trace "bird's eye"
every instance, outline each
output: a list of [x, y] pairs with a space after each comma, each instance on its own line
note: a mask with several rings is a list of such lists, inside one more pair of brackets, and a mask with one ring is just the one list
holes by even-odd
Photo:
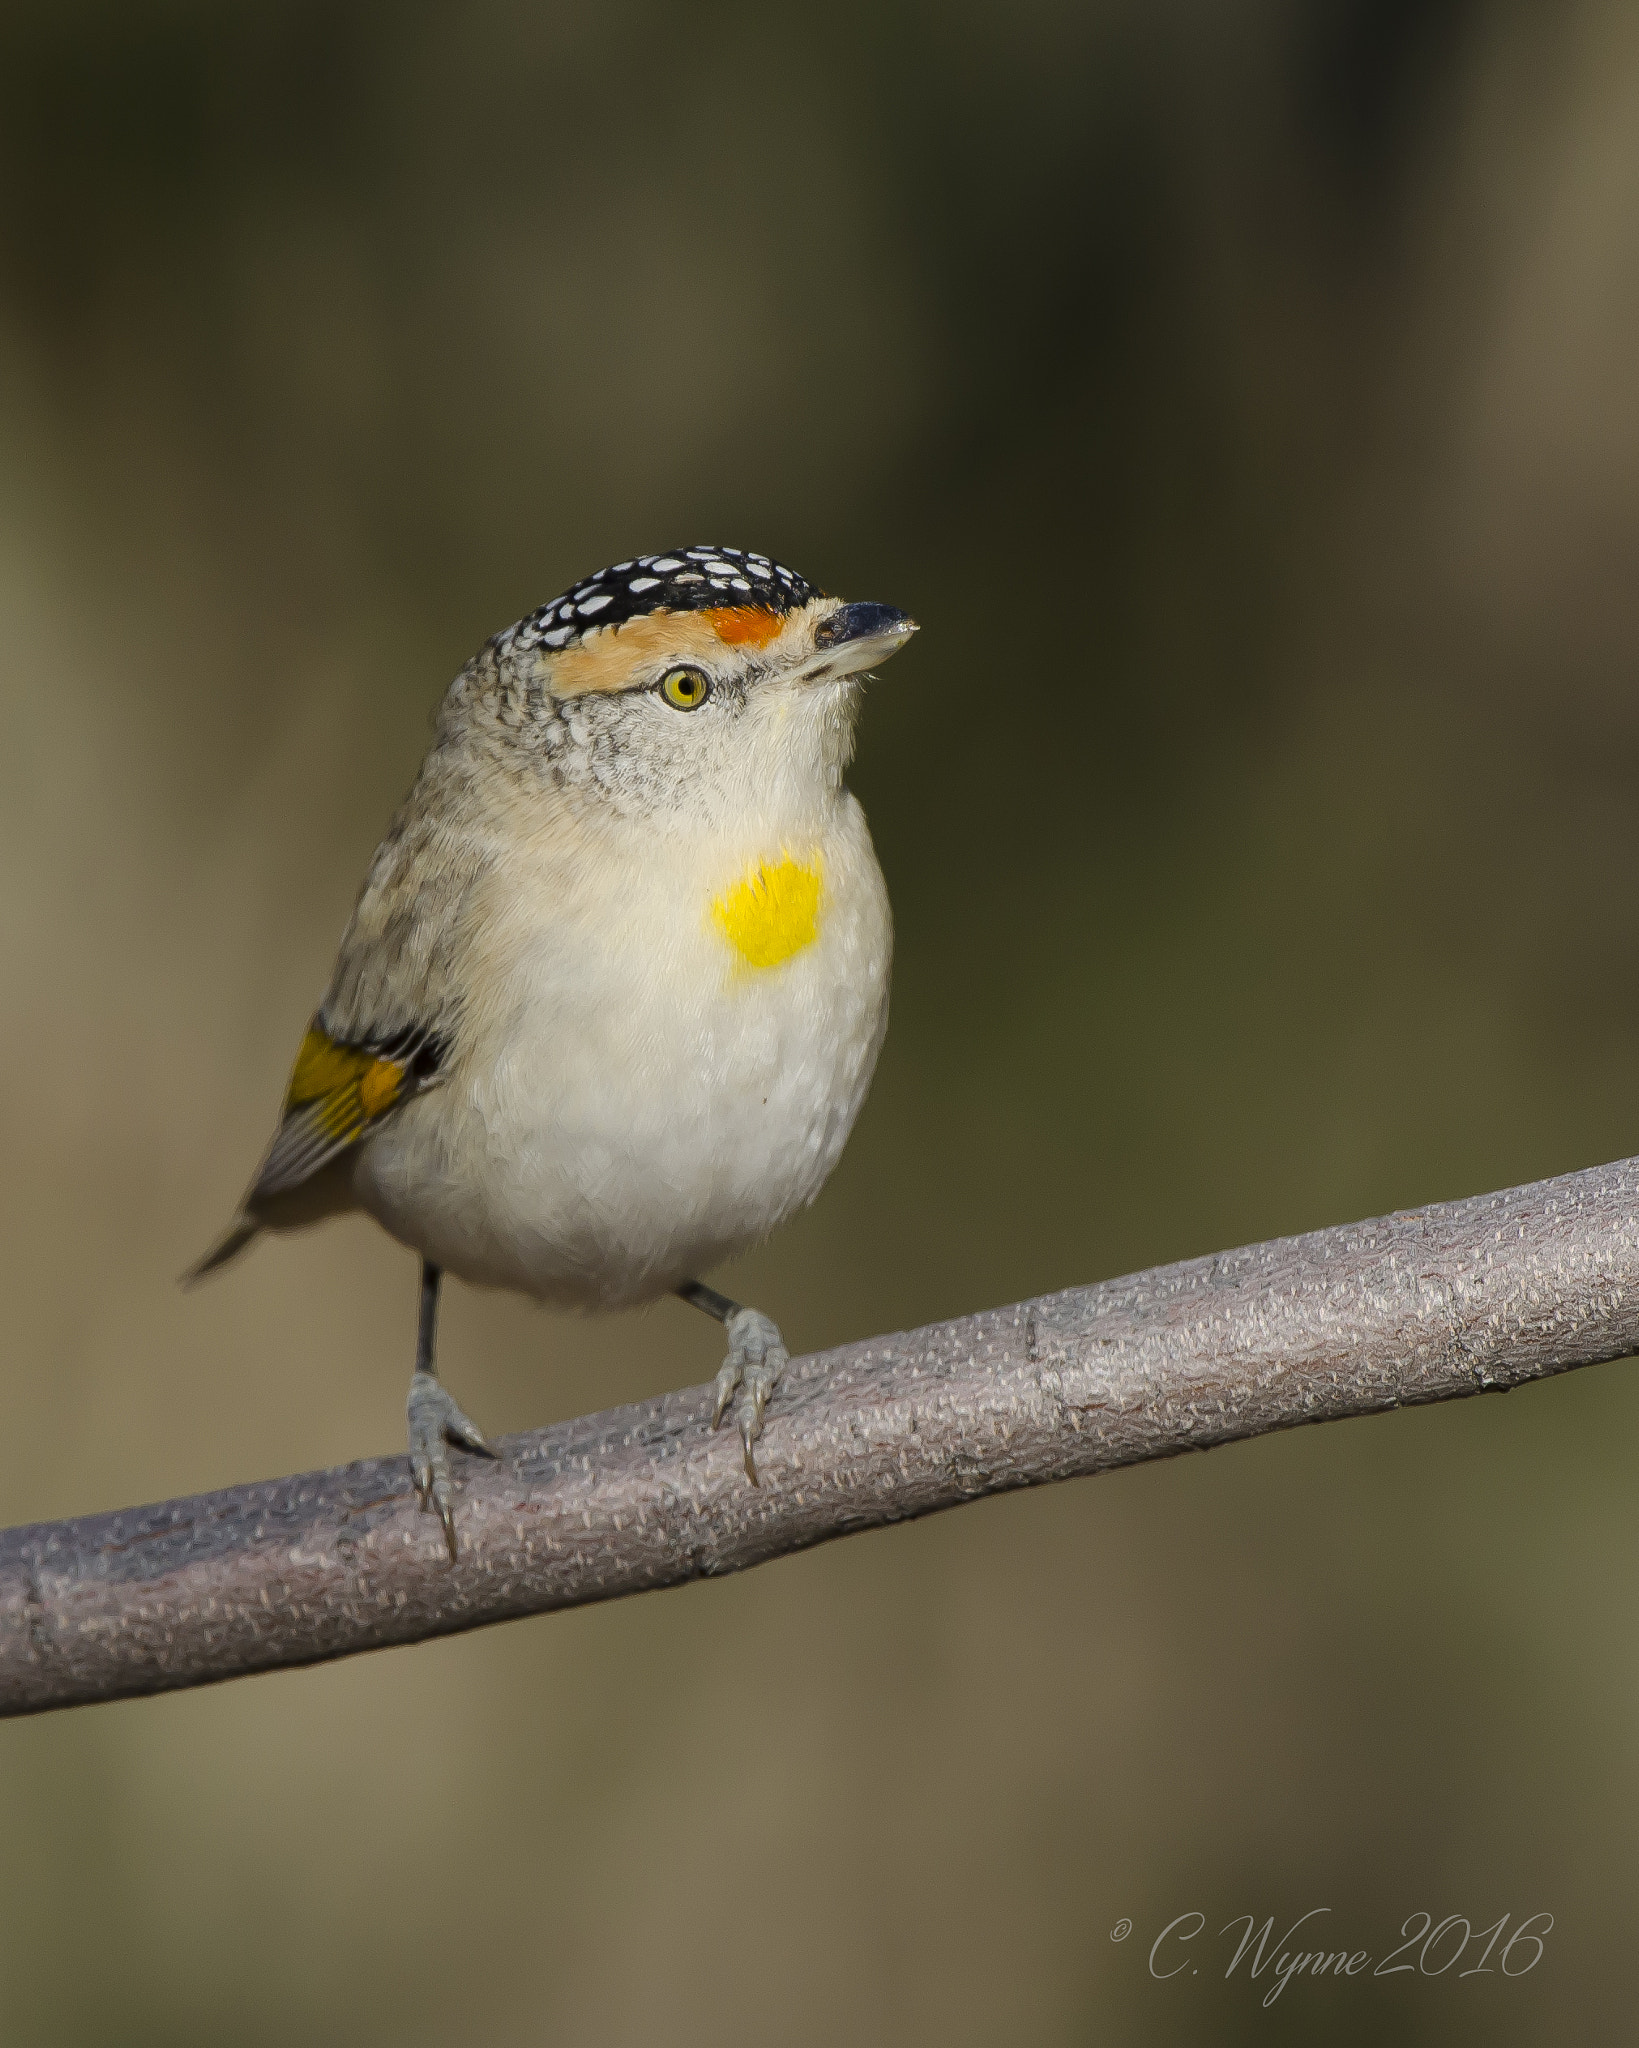
[[703, 704], [710, 693], [710, 680], [699, 669], [684, 667], [668, 671], [661, 679], [659, 689], [666, 702], [674, 708], [684, 711], [694, 710]]

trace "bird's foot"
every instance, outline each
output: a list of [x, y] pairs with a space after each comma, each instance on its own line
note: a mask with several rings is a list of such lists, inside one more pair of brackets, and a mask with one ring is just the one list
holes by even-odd
[[715, 1432], [736, 1392], [735, 1418], [743, 1446], [745, 1470], [753, 1486], [759, 1484], [752, 1445], [762, 1431], [764, 1409], [790, 1357], [779, 1330], [772, 1320], [755, 1309], [740, 1307], [727, 1317], [724, 1324], [730, 1352], [716, 1376], [712, 1427]]
[[491, 1459], [499, 1456], [432, 1371], [418, 1370], [412, 1376], [407, 1402], [409, 1448], [413, 1476], [422, 1510], [438, 1512], [452, 1565], [457, 1559], [457, 1545], [453, 1523], [454, 1492], [447, 1444], [452, 1442]]

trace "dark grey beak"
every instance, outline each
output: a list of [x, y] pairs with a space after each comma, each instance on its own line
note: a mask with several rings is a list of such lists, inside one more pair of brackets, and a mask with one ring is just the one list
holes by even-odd
[[850, 674], [878, 666], [905, 645], [918, 628], [916, 622], [901, 610], [877, 603], [843, 604], [815, 629], [815, 650], [820, 659], [807, 671], [813, 679]]

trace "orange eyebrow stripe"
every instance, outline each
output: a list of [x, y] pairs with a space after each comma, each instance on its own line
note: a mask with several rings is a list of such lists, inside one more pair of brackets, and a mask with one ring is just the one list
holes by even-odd
[[716, 631], [718, 638], [726, 644], [763, 646], [779, 634], [784, 622], [781, 614], [762, 606], [735, 606], [705, 609], [704, 615]]

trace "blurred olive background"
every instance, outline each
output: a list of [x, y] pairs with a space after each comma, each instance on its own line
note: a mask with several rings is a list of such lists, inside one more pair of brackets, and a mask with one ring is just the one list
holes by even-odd
[[[1624, 0], [1054, 0], [749, 7], [60, 3], [0, 15], [0, 1228], [6, 1264], [0, 1502], [12, 1522], [152, 1499], [395, 1448], [413, 1335], [414, 1263], [364, 1222], [269, 1247], [195, 1295], [175, 1285], [240, 1194], [374, 842], [415, 769], [442, 686], [483, 637], [606, 561], [701, 538], [771, 549], [832, 590], [910, 607], [925, 631], [870, 696], [857, 771], [899, 918], [893, 1027], [845, 1163], [813, 1212], [729, 1276], [805, 1349], [1258, 1238], [1543, 1176], [1639, 1150], [1639, 14]], [[1635, 1878], [1639, 1392], [1627, 1363], [1490, 1401], [1313, 1430], [962, 1511], [701, 1587], [321, 1669], [0, 1730], [0, 2024], [6, 2044], [714, 2042], [1513, 2041], [1625, 2031]], [[717, 1333], [681, 1307], [587, 1324], [454, 1288], [442, 1356], [462, 1401], [503, 1432], [710, 1376]], [[1316, 1944], [1388, 1955], [1407, 1915], [1556, 1916], [1536, 1970], [1333, 1983], [1222, 1982], [1225, 1921], [1322, 1908]], [[1191, 1909], [1207, 1915], [1197, 1975], [1151, 1979], [1149, 1942]]]

